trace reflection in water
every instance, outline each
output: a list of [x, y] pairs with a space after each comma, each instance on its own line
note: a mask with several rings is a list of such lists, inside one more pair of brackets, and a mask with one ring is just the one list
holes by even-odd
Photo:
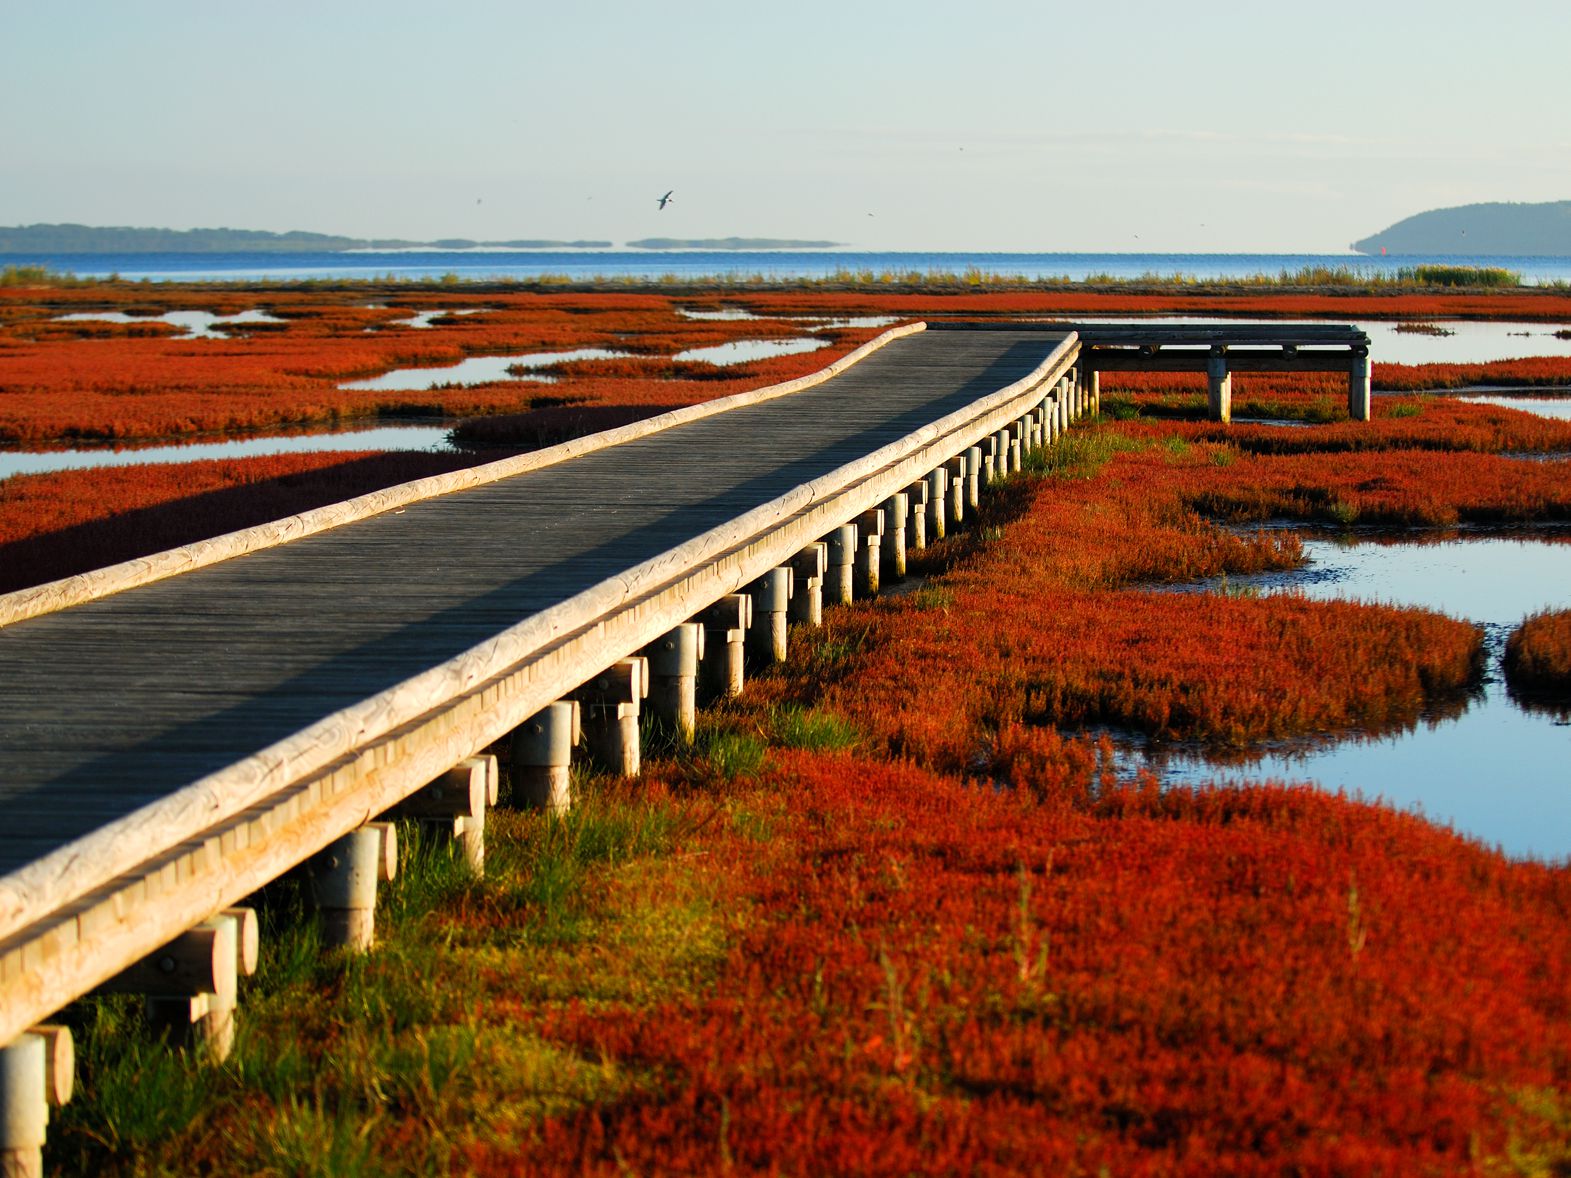
[[1308, 781], [1323, 788], [1356, 792], [1411, 808], [1516, 855], [1561, 859], [1571, 856], [1571, 727], [1551, 711], [1525, 710], [1513, 704], [1504, 687], [1498, 659], [1507, 634], [1527, 615], [1546, 608], [1571, 608], [1571, 543], [1489, 537], [1430, 544], [1341, 543], [1310, 539], [1304, 544], [1312, 565], [1305, 571], [1230, 579], [1231, 588], [1252, 587], [1264, 592], [1296, 591], [1315, 599], [1351, 598], [1425, 607], [1484, 624], [1491, 663], [1482, 692], [1459, 717], [1433, 718], [1409, 733], [1276, 750], [1245, 768], [1222, 768], [1190, 752], [1153, 754], [1152, 761], [1166, 783], [1198, 783], [1221, 779]]
[[16, 475], [105, 467], [254, 457], [274, 454], [331, 451], [452, 451], [449, 435], [450, 425], [385, 426], [327, 433], [266, 436], [219, 442], [204, 442], [133, 449], [73, 449], [37, 452], [0, 451], [0, 479]]

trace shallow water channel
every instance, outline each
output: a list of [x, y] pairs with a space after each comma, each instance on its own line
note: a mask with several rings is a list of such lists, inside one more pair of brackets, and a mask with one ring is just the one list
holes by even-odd
[[451, 452], [454, 448], [448, 435], [452, 425], [427, 423], [365, 427], [339, 431], [260, 436], [240, 439], [146, 446], [139, 448], [91, 447], [38, 451], [0, 450], [0, 480], [12, 476], [104, 467], [258, 457], [275, 454], [332, 451], [420, 451]]
[[[1514, 855], [1564, 861], [1571, 853], [1571, 724], [1551, 712], [1521, 707], [1507, 695], [1500, 659], [1506, 638], [1526, 615], [1548, 608], [1571, 608], [1571, 542], [1494, 536], [1429, 543], [1381, 543], [1308, 538], [1304, 545], [1311, 564], [1304, 570], [1228, 579], [1230, 590], [1293, 591], [1315, 599], [1356, 599], [1422, 607], [1480, 623], [1486, 630], [1488, 668], [1484, 685], [1460, 716], [1423, 721], [1411, 731], [1376, 738], [1360, 737], [1271, 748], [1264, 758], [1241, 767], [1220, 765], [1190, 751], [1144, 751], [1145, 760], [1167, 784], [1260, 780], [1302, 782], [1382, 799], [1425, 815]], [[1216, 589], [1210, 582], [1186, 589]]]

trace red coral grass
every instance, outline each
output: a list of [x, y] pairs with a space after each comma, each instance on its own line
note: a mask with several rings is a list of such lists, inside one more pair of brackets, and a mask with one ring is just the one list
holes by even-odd
[[1571, 610], [1541, 612], [1528, 618], [1508, 637], [1504, 658], [1504, 665], [1508, 682], [1515, 691], [1531, 695], [1558, 697], [1571, 704]]

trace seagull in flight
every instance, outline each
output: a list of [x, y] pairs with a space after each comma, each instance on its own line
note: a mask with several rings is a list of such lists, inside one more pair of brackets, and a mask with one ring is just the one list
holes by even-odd
[[659, 209], [663, 210], [672, 199], [674, 190], [668, 190], [668, 192], [657, 199]]

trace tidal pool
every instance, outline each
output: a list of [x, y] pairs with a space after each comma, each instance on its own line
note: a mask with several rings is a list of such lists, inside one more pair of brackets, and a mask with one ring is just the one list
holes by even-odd
[[1264, 758], [1241, 767], [1221, 765], [1191, 751], [1145, 750], [1146, 763], [1169, 785], [1217, 781], [1282, 780], [1360, 794], [1414, 810], [1516, 856], [1562, 861], [1571, 855], [1571, 724], [1549, 712], [1523, 709], [1508, 696], [1499, 660], [1507, 635], [1528, 614], [1548, 608], [1571, 608], [1571, 543], [1536, 538], [1491, 536], [1432, 543], [1395, 543], [1306, 538], [1307, 570], [1229, 579], [1229, 588], [1274, 592], [1295, 591], [1315, 599], [1355, 599], [1425, 607], [1485, 626], [1489, 665], [1482, 688], [1459, 717], [1424, 720], [1412, 731], [1375, 738], [1360, 737], [1273, 747]]
[[228, 325], [260, 322], [277, 323], [286, 321], [257, 308], [227, 316], [199, 310], [172, 311], [156, 316], [131, 315], [117, 311], [73, 313], [55, 317], [55, 321], [63, 322], [78, 321], [95, 321], [127, 324], [135, 323], [162, 322], [185, 328], [186, 335], [171, 337], [178, 339], [205, 338], [229, 338], [222, 329]]
[[48, 451], [0, 451], [0, 479], [15, 475], [49, 473], [56, 471], [160, 463], [179, 463], [211, 459], [247, 458], [272, 454], [329, 451], [453, 451], [448, 434], [452, 424], [386, 425], [341, 431], [253, 437], [235, 440], [152, 446], [144, 448], [79, 448]]
[[817, 339], [798, 339], [794, 340], [746, 340], [690, 349], [675, 354], [673, 358], [678, 361], [695, 361], [725, 366], [756, 360], [815, 351], [828, 346], [828, 341]]
[[[377, 377], [340, 384], [342, 389], [394, 391], [423, 391], [448, 386], [469, 386], [501, 381], [526, 380], [550, 384], [555, 379], [547, 373], [517, 372], [509, 369], [538, 369], [576, 360], [612, 358], [641, 358], [636, 353], [600, 348], [583, 348], [565, 352], [471, 357], [452, 365], [394, 370]], [[671, 358], [682, 361], [697, 361], [723, 366], [772, 357], [813, 351], [828, 346], [825, 340], [806, 338], [793, 340], [751, 340], [691, 349], [678, 353]]]
[[1535, 397], [1488, 394], [1468, 394], [1457, 398], [1509, 408], [1552, 419], [1571, 420], [1571, 397], [1562, 396], [1546, 397]]

